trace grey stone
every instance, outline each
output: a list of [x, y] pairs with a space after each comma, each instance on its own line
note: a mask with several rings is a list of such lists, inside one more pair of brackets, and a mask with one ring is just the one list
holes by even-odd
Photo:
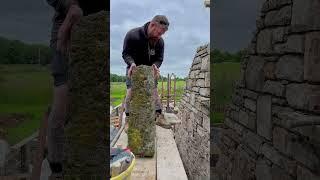
[[300, 32], [312, 30], [319, 30], [320, 28], [320, 23], [317, 17], [319, 17], [320, 15], [320, 10], [319, 12], [320, 6], [320, 2], [317, 0], [307, 0], [309, 1], [301, 0], [293, 0], [292, 15], [292, 26], [295, 32]]
[[255, 153], [259, 154], [260, 152], [261, 146], [264, 141], [263, 140], [263, 139], [256, 134], [253, 133], [249, 131], [244, 135], [243, 139], [244, 141]]
[[[206, 72], [204, 78], [205, 78], [205, 82], [204, 87], [210, 87], [210, 80], [211, 82], [210, 76], [210, 72]], [[201, 77], [200, 76], [200, 78], [201, 78]]]
[[291, 7], [289, 6], [285, 6], [279, 10], [273, 11], [271, 11], [266, 14], [265, 21], [265, 26], [278, 26], [289, 25], [291, 21]]
[[278, 9], [286, 5], [288, 5], [292, 3], [292, 1], [290, 0], [268, 0], [270, 1], [266, 1], [263, 5], [262, 8], [262, 12], [266, 12], [272, 10]]
[[289, 28], [287, 27], [280, 27], [273, 29], [272, 40], [272, 42], [273, 44], [278, 43], [284, 42], [287, 34], [288, 34]]
[[277, 165], [284, 169], [287, 172], [291, 175], [294, 176], [296, 176], [296, 170], [297, 166], [295, 162], [296, 161], [291, 160], [286, 157], [282, 155], [271, 146], [269, 144], [265, 143], [262, 145], [261, 152], [262, 154], [272, 162]]
[[288, 36], [288, 39], [286, 43], [282, 44], [275, 44], [274, 49], [275, 53], [283, 54], [288, 53], [298, 53], [303, 54], [304, 52], [305, 39], [304, 35], [295, 35], [297, 34]]
[[200, 92], [199, 90], [200, 95], [204, 96], [205, 97], [210, 97], [210, 88], [200, 88]]
[[153, 156], [155, 152], [155, 146], [156, 126], [154, 121], [155, 117], [154, 110], [155, 112], [155, 105], [153, 95], [153, 88], [149, 88], [154, 86], [154, 79], [151, 67], [143, 65], [141, 66], [137, 66], [136, 71], [133, 73], [132, 78], [133, 85], [132, 88], [132, 94], [130, 102], [130, 110], [128, 136], [128, 144], [132, 151], [136, 154], [142, 154], [145, 156]]
[[286, 99], [279, 98], [273, 97], [272, 100], [272, 104], [283, 105], [281, 106], [287, 105], [287, 103]]
[[282, 83], [278, 81], [273, 81], [269, 80], [267, 81], [266, 81], [263, 88], [263, 92], [266, 92], [279, 97], [283, 97], [284, 96], [285, 88], [285, 87]]
[[197, 57], [195, 58], [194, 59], [192, 65], [195, 65], [201, 63], [202, 59], [203, 58]]
[[266, 95], [262, 95], [258, 97], [257, 106], [257, 130], [258, 134], [264, 137], [269, 140], [271, 140], [272, 134], [272, 124], [271, 105], [271, 96]]
[[256, 112], [256, 101], [246, 98], [245, 97], [244, 103], [244, 107], [245, 107], [254, 112]]
[[316, 82], [320, 82], [320, 70], [319, 72], [320, 66], [320, 32], [311, 32], [306, 35], [305, 47], [304, 64], [304, 79], [309, 81]]
[[276, 123], [283, 127], [290, 129], [292, 131], [299, 133], [304, 136], [308, 137], [312, 142], [320, 143], [320, 127], [318, 126], [313, 125], [311, 124], [316, 124], [320, 122], [320, 118], [319, 116], [309, 115], [301, 114], [303, 113], [294, 112], [283, 109], [277, 112], [277, 116], [279, 117], [278, 121]]
[[201, 87], [205, 87], [205, 80], [203, 79], [198, 79], [196, 82], [196, 86]]
[[320, 179], [320, 175], [317, 175], [313, 173], [309, 170], [306, 168], [299, 166], [297, 168], [297, 180], [318, 180]]
[[261, 159], [259, 159], [256, 163], [256, 167], [255, 171], [256, 179], [259, 180], [270, 180], [272, 179], [271, 166], [268, 165], [266, 161], [267, 160]]
[[263, 30], [259, 32], [257, 40], [257, 53], [262, 54], [271, 54], [272, 50], [272, 30], [266, 30], [268, 29], [264, 30]]
[[205, 56], [202, 60], [201, 66], [201, 70], [202, 72], [206, 72], [210, 71], [210, 59], [208, 58], [210, 58], [208, 54], [207, 56]]
[[101, 158], [107, 154], [108, 150], [106, 143], [109, 139], [106, 130], [109, 126], [105, 120], [109, 119], [108, 107], [106, 101], [109, 96], [109, 54], [109, 12], [102, 11], [97, 13], [82, 17], [80, 21], [73, 27], [71, 35], [71, 50], [68, 69], [68, 87], [69, 91], [68, 98], [69, 102], [68, 107], [67, 118], [68, 124], [64, 127], [65, 133], [64, 152], [67, 158], [63, 161], [64, 171], [66, 175], [71, 174], [95, 174], [98, 176], [106, 177], [105, 173], [107, 158]]
[[277, 78], [281, 79], [285, 79], [291, 81], [302, 82], [303, 80], [303, 74], [304, 72], [303, 67], [304, 61], [303, 63], [303, 58], [302, 56], [298, 56], [286, 55], [282, 57], [281, 57], [279, 61], [276, 66], [276, 70], [275, 71]]
[[242, 97], [234, 94], [233, 96], [232, 94], [232, 101], [235, 105], [242, 106], [243, 106], [243, 104], [244, 102]]
[[294, 180], [294, 178], [293, 178], [286, 172], [278, 166], [274, 164], [272, 166], [271, 172], [272, 176], [272, 180]]
[[255, 90], [258, 91], [262, 90], [263, 86], [264, 78], [264, 74], [263, 70], [264, 64], [264, 60], [260, 57], [254, 56], [249, 59], [249, 60], [245, 74], [246, 80], [246, 87], [251, 90]]
[[320, 90], [320, 86], [316, 85], [302, 84], [288, 84], [286, 90], [286, 97], [288, 102], [290, 106], [300, 109], [302, 109], [312, 111], [318, 113], [319, 111], [319, 102], [314, 101], [314, 99], [318, 99]]
[[246, 97], [256, 100], [258, 96], [258, 93], [254, 92], [255, 91], [251, 91], [247, 89], [243, 89], [242, 91], [242, 95], [245, 97]]
[[275, 77], [275, 63], [271, 62], [267, 62], [264, 67], [263, 72], [264, 70], [264, 77], [267, 79], [275, 79], [276, 75]]
[[252, 115], [248, 112], [241, 110], [239, 112], [239, 118], [238, 120], [241, 124], [254, 131], [257, 129], [255, 129], [256, 127], [256, 117], [253, 115]]
[[9, 144], [5, 141], [1, 139], [0, 140], [0, 171], [2, 167], [3, 168], [4, 168], [6, 160], [6, 156], [8, 155], [10, 149], [9, 148]]

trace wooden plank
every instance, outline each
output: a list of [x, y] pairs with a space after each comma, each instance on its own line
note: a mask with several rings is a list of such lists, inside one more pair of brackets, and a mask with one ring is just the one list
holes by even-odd
[[157, 147], [157, 180], [167, 180], [171, 179], [178, 180], [188, 180], [182, 161], [176, 144], [173, 135], [172, 131], [169, 129], [165, 129], [161, 127], [157, 126], [156, 128]]

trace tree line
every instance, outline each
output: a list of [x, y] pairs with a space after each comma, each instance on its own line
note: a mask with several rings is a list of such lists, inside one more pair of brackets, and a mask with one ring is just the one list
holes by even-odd
[[237, 51], [238, 52], [232, 53], [225, 51], [224, 51], [217, 49], [213, 49], [215, 50], [211, 51], [210, 57], [212, 62], [214, 63], [231, 62], [242, 62], [243, 58], [246, 53], [246, 51], [245, 49]]
[[0, 64], [39, 64], [39, 63], [43, 65], [49, 64], [52, 58], [53, 53], [49, 46], [41, 44], [28, 44], [18, 40], [11, 40], [1, 37], [0, 38]]

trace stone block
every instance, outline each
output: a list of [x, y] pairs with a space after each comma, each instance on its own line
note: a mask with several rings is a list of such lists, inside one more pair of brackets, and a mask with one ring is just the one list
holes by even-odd
[[239, 111], [238, 122], [240, 123], [246, 127], [252, 130], [253, 131], [257, 130], [256, 129], [256, 119], [255, 115], [252, 114], [248, 112], [241, 110]]
[[206, 97], [210, 97], [210, 88], [200, 88], [200, 92], [199, 90], [200, 95]]
[[203, 79], [197, 79], [196, 84], [196, 86], [201, 87], [205, 87], [205, 80]]
[[274, 164], [273, 163], [271, 171], [272, 179], [273, 180], [294, 180], [294, 178], [292, 177], [285, 171], [278, 166]]
[[299, 84], [288, 84], [286, 90], [286, 98], [290, 106], [300, 109], [312, 111], [316, 113], [319, 113], [319, 103], [320, 102], [314, 101], [319, 99], [320, 95], [320, 87], [319, 85]]
[[254, 112], [256, 112], [256, 101], [246, 98], [244, 100], [244, 107]]
[[271, 140], [272, 134], [272, 123], [271, 104], [271, 96], [267, 95], [262, 95], [258, 97], [257, 104], [257, 130], [258, 134], [264, 137], [269, 140]]
[[265, 21], [264, 23], [266, 27], [271, 26], [279, 26], [290, 25], [291, 19], [291, 7], [289, 6], [285, 6], [279, 10], [273, 11], [271, 11], [266, 14]]
[[269, 93], [276, 96], [281, 97], [283, 97], [285, 92], [285, 87], [282, 83], [278, 81], [273, 81], [269, 80], [267, 81], [266, 81], [263, 88], [263, 92]]
[[210, 59], [208, 58], [210, 58], [208, 54], [207, 56], [206, 56], [202, 58], [201, 69], [202, 72], [206, 72], [210, 71]]
[[275, 63], [271, 62], [267, 62], [264, 67], [263, 72], [264, 70], [264, 77], [267, 79], [275, 79], [276, 75], [275, 77]]
[[313, 30], [320, 30], [320, 23], [317, 17], [319, 17], [320, 15], [320, 10], [319, 12], [320, 6], [320, 2], [317, 0], [307, 0], [309, 1], [301, 0], [293, 0], [292, 15], [292, 28], [294, 32], [301, 32]]
[[263, 58], [255, 56], [251, 57], [250, 57], [245, 74], [246, 86], [248, 89], [253, 90], [259, 91], [262, 90], [264, 81], [264, 71], [263, 73], [264, 62]]
[[261, 146], [264, 141], [263, 140], [263, 139], [256, 134], [253, 133], [249, 131], [243, 136], [243, 140], [255, 153], [259, 154], [260, 152]]
[[266, 1], [263, 5], [262, 8], [262, 12], [266, 12], [271, 10], [275, 10], [287, 5], [289, 5], [293, 2], [290, 0], [268, 0], [270, 1]]
[[311, 32], [306, 35], [305, 47], [304, 64], [304, 79], [309, 81], [316, 82], [320, 82], [320, 70], [319, 72], [320, 66], [320, 32]]
[[256, 162], [255, 175], [257, 180], [271, 180], [272, 178], [272, 173], [271, 173], [272, 171], [271, 166], [267, 164], [266, 160], [262, 159], [260, 159]]
[[258, 96], [258, 93], [257, 93], [253, 91], [251, 91], [247, 89], [243, 89], [242, 92], [241, 92], [244, 97], [250, 98], [256, 100]]
[[105, 121], [109, 119], [109, 108], [107, 104], [109, 95], [109, 44], [109, 13], [102, 11], [81, 18], [79, 22], [74, 26], [71, 35], [71, 46], [70, 57], [68, 67], [68, 83], [69, 91], [68, 98], [69, 102], [67, 116], [67, 124], [64, 129], [66, 141], [64, 143], [64, 152], [67, 158], [63, 160], [64, 171], [66, 175], [71, 174], [94, 174], [105, 177], [105, 166], [108, 162], [107, 158], [103, 158], [108, 152], [108, 148], [106, 143], [109, 139], [106, 130], [110, 125]]
[[303, 80], [303, 72], [304, 74], [303, 63], [304, 65], [303, 57], [301, 56], [285, 55], [280, 58], [278, 63], [277, 63], [275, 72], [277, 77], [277, 78], [291, 81], [302, 82]]
[[298, 53], [302, 54], [304, 53], [305, 37], [306, 36], [298, 34], [300, 35], [294, 34], [296, 35], [292, 35], [288, 36], [287, 42], [283, 44], [275, 44], [274, 49], [275, 53], [281, 54], [292, 53]]
[[265, 143], [266, 144], [263, 144], [261, 149], [261, 153], [273, 163], [281, 167], [282, 168], [291, 175], [294, 176], [296, 176], [296, 172], [297, 166], [295, 161], [289, 159], [281, 154], [277, 151], [271, 146], [269, 144]]
[[272, 30], [270, 30], [266, 29], [259, 32], [257, 39], [257, 53], [262, 54], [271, 54], [272, 52]]
[[297, 169], [297, 180], [318, 180], [320, 179], [320, 175], [318, 174], [316, 174], [312, 172], [306, 168], [301, 166], [298, 166]]
[[277, 43], [281, 43], [284, 42], [288, 33], [289, 29], [288, 27], [279, 27], [274, 29], [273, 30], [272, 38], [272, 42], [273, 44]]

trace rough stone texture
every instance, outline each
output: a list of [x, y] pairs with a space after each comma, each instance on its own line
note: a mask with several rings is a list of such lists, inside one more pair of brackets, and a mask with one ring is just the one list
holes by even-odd
[[[178, 116], [181, 120], [181, 124], [175, 125], [174, 130], [175, 139], [186, 171], [189, 179], [209, 179], [210, 171], [209, 165], [210, 145], [209, 139], [210, 125], [210, 73], [209, 68], [210, 62], [209, 58], [210, 56], [209, 45], [205, 45], [198, 48], [198, 49], [192, 64], [187, 81], [186, 88], [183, 97], [188, 97], [188, 100], [180, 102]], [[197, 70], [199, 66], [201, 70]], [[192, 88], [193, 92], [190, 91]]]
[[275, 72], [277, 78], [292, 81], [302, 82], [303, 80], [303, 57], [301, 56], [296, 56], [288, 55], [280, 58], [278, 63], [277, 64]]
[[272, 128], [271, 109], [271, 96], [261, 96], [258, 98], [257, 105], [257, 130], [258, 134], [264, 137], [269, 140], [270, 140], [272, 136], [271, 134]]
[[154, 79], [152, 67], [150, 66], [140, 65], [142, 66], [138, 66], [132, 76], [132, 96], [130, 102], [130, 110], [128, 134], [128, 145], [134, 154], [143, 156], [152, 157], [155, 152], [155, 135], [156, 130], [155, 121], [155, 105], [153, 95]]
[[274, 11], [270, 11], [270, 12], [266, 14], [265, 21], [265, 26], [274, 26], [289, 25], [291, 20], [291, 8], [290, 6], [286, 6], [278, 10]]
[[312, 30], [320, 30], [320, 23], [318, 18], [316, 18], [320, 16], [320, 2], [317, 0], [307, 0], [309, 1], [301, 0], [293, 0], [292, 15], [292, 26], [294, 31], [297, 32], [302, 32]]
[[305, 47], [304, 66], [304, 79], [309, 81], [316, 82], [320, 82], [320, 70], [319, 72], [320, 66], [320, 32], [311, 32], [306, 35]]
[[71, 53], [69, 63], [69, 93], [70, 101], [67, 121], [69, 122], [65, 128], [66, 139], [65, 146], [65, 152], [64, 169], [66, 175], [88, 176], [105, 177], [107, 172], [107, 153], [108, 151], [106, 142], [109, 140], [108, 133], [105, 132], [109, 125], [106, 121], [109, 117], [109, 109], [108, 105], [109, 91], [109, 78], [108, 74], [109, 68], [109, 25], [109, 13], [103, 11], [82, 18], [73, 31], [71, 39]]
[[251, 41], [249, 54], [243, 59], [242, 66], [244, 85], [239, 84], [235, 86], [230, 105], [226, 110], [224, 123], [214, 128], [218, 132], [211, 144], [215, 149], [215, 161], [213, 165], [211, 175], [217, 179], [227, 180], [234, 179], [241, 180], [256, 179], [295, 180], [320, 179], [320, 87], [319, 83], [320, 77], [320, 23], [319, 19], [320, 11], [320, 0], [266, 0], [262, 8], [262, 12], [257, 21], [257, 28]]

